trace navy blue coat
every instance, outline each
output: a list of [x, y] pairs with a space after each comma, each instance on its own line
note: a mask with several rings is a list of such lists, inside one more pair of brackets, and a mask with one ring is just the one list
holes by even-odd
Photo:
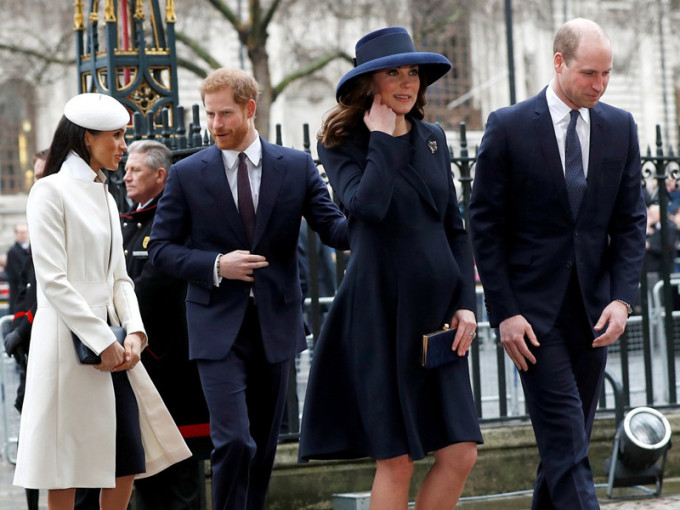
[[633, 304], [637, 292], [645, 246], [646, 211], [642, 194], [639, 145], [634, 120], [628, 112], [600, 102], [590, 110], [591, 127], [587, 190], [576, 220], [572, 216], [557, 143], [544, 89], [540, 94], [516, 105], [498, 110], [490, 115], [478, 155], [470, 208], [470, 222], [476, 260], [484, 291], [491, 326], [496, 327], [505, 319], [518, 314], [523, 314], [539, 337], [551, 329], [557, 316], [575, 263], [586, 312], [593, 327], [603, 310], [612, 300], [620, 299]]
[[240, 329], [247, 307], [251, 284], [240, 280], [223, 279], [219, 287], [213, 286], [213, 273], [217, 254], [244, 249], [265, 257], [270, 265], [255, 271], [254, 291], [257, 298], [258, 313], [267, 362], [275, 363], [291, 359], [306, 346], [302, 314], [302, 298], [298, 272], [297, 245], [301, 220], [303, 216], [326, 244], [341, 249], [348, 249], [346, 220], [332, 201], [309, 154], [262, 141], [262, 176], [253, 242], [250, 246], [227, 180], [221, 151], [214, 145], [171, 166], [164, 194], [159, 203], [151, 234], [149, 249], [152, 263], [162, 270], [188, 281], [186, 304], [191, 359], [222, 359], [227, 355]]
[[328, 149], [319, 144], [319, 154], [335, 193], [339, 196], [349, 222], [351, 251], [346, 273], [327, 316], [313, 358], [301, 428], [300, 459], [369, 457], [386, 458], [409, 453], [414, 459], [458, 441], [482, 441], [471, 391], [466, 357], [437, 369], [426, 370], [420, 366], [423, 334], [442, 328], [458, 309], [475, 310], [474, 268], [469, 237], [464, 230], [451, 172], [448, 148], [443, 131], [437, 126], [414, 120], [409, 139], [376, 132], [369, 134], [364, 130], [338, 148]]

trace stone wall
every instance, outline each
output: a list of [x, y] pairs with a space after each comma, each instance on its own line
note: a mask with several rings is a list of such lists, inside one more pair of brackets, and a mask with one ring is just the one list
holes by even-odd
[[[316, 461], [305, 464], [297, 464], [297, 444], [281, 444], [278, 450], [267, 505], [268, 510], [331, 510], [333, 494], [370, 491], [374, 470], [374, 462], [364, 459], [352, 462], [337, 461], [325, 462]], [[463, 496], [490, 495], [532, 489], [538, 457], [531, 426], [525, 423], [483, 428], [485, 444], [480, 446], [477, 463], [466, 485]], [[606, 483], [605, 460], [611, 456], [615, 429], [615, 419], [607, 417], [597, 418], [593, 434], [590, 454], [596, 483]], [[680, 450], [671, 448], [668, 454], [665, 478], [680, 476]], [[416, 472], [411, 490], [411, 499], [415, 498], [415, 491], [433, 458], [429, 457], [416, 463]], [[680, 430], [680, 411], [664, 412], [674, 431]]]

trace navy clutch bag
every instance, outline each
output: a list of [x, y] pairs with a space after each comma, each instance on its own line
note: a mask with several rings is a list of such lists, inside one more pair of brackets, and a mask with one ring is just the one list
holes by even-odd
[[457, 329], [450, 329], [446, 323], [444, 328], [438, 331], [423, 335], [422, 340], [422, 354], [421, 367], [428, 369], [434, 368], [457, 360], [461, 357], [454, 351], [451, 348]]
[[[82, 364], [89, 365], [93, 365], [101, 363], [101, 357], [97, 355], [90, 349], [72, 332], [72, 337], [78, 361]], [[123, 345], [127, 334], [124, 328], [119, 326], [111, 326], [111, 329], [115, 335], [118, 342]]]

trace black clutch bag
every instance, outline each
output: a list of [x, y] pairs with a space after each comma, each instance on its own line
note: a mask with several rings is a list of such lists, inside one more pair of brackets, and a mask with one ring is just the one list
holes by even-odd
[[[101, 363], [101, 357], [97, 355], [78, 338], [75, 333], [72, 333], [72, 337], [78, 361], [82, 364], [87, 365], [95, 365]], [[119, 326], [111, 326], [111, 329], [115, 335], [118, 342], [123, 345], [127, 334], [124, 328]]]
[[451, 348], [457, 329], [450, 329], [446, 323], [444, 329], [423, 335], [422, 340], [422, 354], [421, 367], [428, 369], [434, 368], [461, 359], [455, 350], [454, 352]]

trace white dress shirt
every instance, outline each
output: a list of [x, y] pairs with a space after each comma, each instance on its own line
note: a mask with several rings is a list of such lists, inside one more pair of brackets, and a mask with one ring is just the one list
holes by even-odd
[[[257, 209], [259, 201], [259, 193], [262, 175], [262, 147], [258, 133], [252, 144], [243, 151], [247, 156], [246, 161], [248, 168], [248, 172], [254, 209], [257, 215]], [[227, 150], [222, 150], [222, 157], [229, 186], [236, 205], [238, 206], [237, 173], [238, 167], [238, 156], [241, 151]], [[219, 258], [222, 254], [218, 254], [214, 264], [213, 279], [213, 284], [218, 287], [223, 279], [218, 273], [217, 267]]]
[[[552, 83], [546, 88], [546, 98], [553, 124], [562, 165], [563, 173], [565, 170], [565, 148], [566, 134], [570, 119], [571, 108], [560, 99], [553, 90]], [[588, 108], [579, 108], [580, 115], [576, 127], [577, 134], [580, 142], [583, 161], [583, 167], [586, 178], [588, 177], [588, 169], [590, 138], [590, 113]]]

